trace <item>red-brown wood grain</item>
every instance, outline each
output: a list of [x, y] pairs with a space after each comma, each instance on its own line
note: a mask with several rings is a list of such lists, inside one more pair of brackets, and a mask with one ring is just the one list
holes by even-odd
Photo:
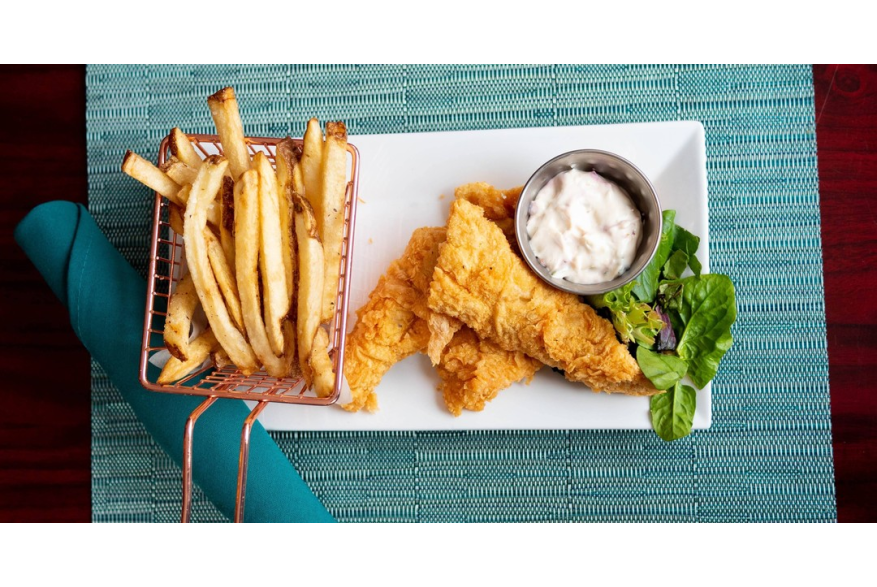
[[71, 330], [68, 314], [12, 237], [15, 226], [35, 205], [58, 198], [84, 203], [87, 199], [85, 121], [85, 67], [66, 66], [0, 67], [0, 160], [2, 164], [3, 189], [0, 193], [0, 291], [2, 295], [0, 327], [0, 406], [0, 521], [90, 521], [90, 381], [89, 356]]
[[[71, 331], [67, 313], [14, 242], [11, 231], [28, 210], [42, 202], [59, 198], [86, 203], [85, 72], [82, 66], [0, 67], [0, 159], [3, 163], [4, 190], [0, 194], [0, 254], [3, 303], [0, 324], [0, 368], [5, 382], [0, 391], [0, 521], [28, 520], [87, 521], [90, 517], [90, 395], [88, 355]], [[872, 381], [877, 365], [877, 268], [871, 262], [877, 252], [877, 81], [877, 66], [814, 66], [831, 394], [839, 521], [877, 521], [877, 392]]]
[[877, 387], [874, 383], [877, 364], [877, 267], [873, 262], [877, 248], [877, 82], [877, 66], [814, 65], [815, 104], [819, 168], [832, 419], [838, 513], [839, 522], [877, 521]]

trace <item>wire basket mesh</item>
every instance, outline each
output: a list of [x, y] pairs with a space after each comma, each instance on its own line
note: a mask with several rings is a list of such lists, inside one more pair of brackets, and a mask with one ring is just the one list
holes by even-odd
[[[262, 371], [247, 376], [233, 366], [217, 368], [208, 361], [199, 369], [173, 384], [161, 385], [149, 378], [150, 359], [160, 352], [166, 352], [163, 337], [163, 328], [168, 302], [177, 282], [182, 278], [185, 262], [182, 236], [172, 231], [169, 219], [169, 202], [156, 193], [147, 298], [140, 369], [140, 381], [150, 391], [295, 404], [328, 405], [337, 401], [343, 380], [343, 363], [353, 238], [357, 198], [359, 156], [355, 146], [348, 144], [348, 175], [339, 280], [334, 316], [330, 324], [330, 349], [335, 375], [333, 392], [328, 397], [317, 397], [312, 389], [306, 388], [301, 378], [275, 378]], [[188, 135], [193, 145], [204, 157], [222, 153], [218, 135]], [[247, 137], [247, 143], [252, 155], [262, 151], [274, 165], [276, 144], [282, 139], [256, 137]], [[159, 166], [168, 159], [169, 136], [162, 141], [159, 154]]]

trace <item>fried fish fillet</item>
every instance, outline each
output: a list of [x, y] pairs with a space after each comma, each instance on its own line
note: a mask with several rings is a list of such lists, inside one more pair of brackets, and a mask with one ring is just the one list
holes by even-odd
[[[437, 366], [441, 360], [442, 354], [455, 335], [463, 326], [462, 322], [455, 318], [428, 310], [427, 325], [429, 332], [429, 339], [426, 353], [430, 359], [433, 366]], [[426, 292], [424, 292], [424, 304], [426, 299]]]
[[436, 338], [430, 327], [441, 329], [440, 336], [449, 338], [449, 343], [442, 343], [442, 355], [437, 367], [442, 382], [440, 388], [450, 411], [458, 416], [462, 408], [478, 410], [514, 381], [531, 378], [542, 364], [518, 352], [508, 352], [491, 343], [481, 341], [468, 329], [458, 332], [463, 324], [458, 320], [437, 314], [427, 308], [427, 292], [445, 233], [445, 228], [421, 228], [414, 232], [402, 256], [391, 264], [364, 306], [358, 312], [358, 320], [347, 340], [345, 355], [345, 372], [352, 394], [351, 402], [341, 407], [350, 411], [377, 410], [376, 386], [392, 365], [412, 354], [425, 351]]
[[[522, 190], [522, 186], [506, 190], [500, 190], [485, 182], [475, 182], [456, 187], [454, 195], [456, 199], [463, 199], [482, 208], [486, 217], [500, 227], [507, 238], [513, 250], [517, 251], [517, 245], [514, 226], [515, 209]], [[433, 365], [438, 365], [445, 349], [462, 326], [462, 322], [452, 317], [439, 313], [431, 312], [428, 321], [430, 336], [427, 353]]]
[[427, 347], [430, 335], [426, 320], [421, 317], [428, 314], [425, 294], [435, 265], [439, 245], [445, 238], [445, 228], [421, 228], [415, 230], [402, 256], [391, 264], [370, 295], [366, 304], [357, 311], [357, 322], [346, 343], [344, 372], [352, 394], [352, 400], [341, 407], [349, 411], [357, 411], [365, 407], [371, 412], [378, 408], [374, 390], [383, 376], [393, 364]]
[[493, 342], [506, 351], [520, 351], [548, 365], [563, 370], [568, 380], [584, 383], [593, 390], [636, 395], [651, 395], [658, 392], [643, 375], [636, 361], [618, 340], [612, 325], [574, 295], [554, 289], [535, 276], [512, 250], [503, 231], [485, 217], [484, 210], [463, 198], [452, 203], [445, 242], [442, 246], [429, 290], [428, 305], [431, 310], [460, 319], [480, 337]]
[[456, 333], [443, 355], [437, 367], [441, 382], [439, 387], [447, 407], [455, 416], [459, 416], [463, 410], [482, 411], [486, 404], [497, 396], [499, 392], [517, 381], [526, 380], [528, 384], [542, 364], [538, 361], [520, 352], [511, 352], [503, 350], [492, 342], [480, 339], [472, 330], [465, 326]]
[[506, 190], [500, 190], [485, 182], [474, 182], [457, 187], [455, 191], [455, 200], [465, 200], [483, 209], [485, 217], [494, 223], [503, 231], [513, 250], [517, 250], [514, 222], [517, 203], [523, 188], [520, 186]]

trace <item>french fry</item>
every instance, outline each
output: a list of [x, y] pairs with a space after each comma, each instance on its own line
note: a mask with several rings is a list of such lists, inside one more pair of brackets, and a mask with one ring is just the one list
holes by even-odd
[[309, 364], [313, 374], [313, 384], [315, 393], [319, 397], [325, 397], [330, 396], [334, 388], [334, 380], [335, 378], [332, 361], [328, 353], [328, 347], [329, 339], [326, 331], [323, 327], [318, 327], [315, 334]]
[[244, 324], [241, 305], [236, 281], [219, 241], [210, 228], [205, 228], [205, 235], [208, 251], [208, 257], [216, 280], [231, 316], [238, 330], [244, 332]]
[[169, 145], [172, 155], [196, 171], [200, 168], [203, 161], [188, 138], [178, 127], [171, 129]]
[[287, 376], [298, 376], [300, 373], [300, 366], [297, 353], [297, 336], [295, 311], [291, 311], [287, 319], [283, 324], [284, 346], [285, 351], [283, 357], [288, 367], [288, 372]]
[[220, 241], [227, 261], [229, 266], [233, 272], [235, 265], [234, 224], [234, 181], [228, 176], [224, 176], [223, 181], [219, 204], [220, 214], [220, 221], [219, 225], [220, 235]]
[[178, 196], [181, 186], [150, 162], [130, 150], [124, 156], [121, 168], [123, 172], [177, 204], [182, 205], [186, 202], [180, 200]]
[[[179, 200], [179, 204], [178, 204], [183, 211], [186, 209], [191, 192], [192, 185], [184, 185], [180, 190], [177, 196]], [[209, 222], [209, 216], [208, 219]]]
[[317, 118], [311, 118], [308, 122], [303, 142], [303, 151], [301, 161], [304, 191], [296, 191], [308, 199], [314, 211], [317, 222], [319, 234], [322, 234], [322, 220], [323, 216], [321, 190], [321, 165], [323, 154], [323, 135]]
[[251, 164], [249, 152], [245, 141], [243, 127], [235, 94], [233, 88], [227, 87], [220, 90], [208, 98], [208, 103], [225, 156], [229, 162], [229, 168], [233, 180], [237, 181], [244, 172], [249, 169]]
[[293, 207], [292, 199], [294, 190], [293, 177], [296, 169], [300, 170], [299, 162], [301, 154], [301, 147], [292, 142], [288, 136], [277, 145], [275, 158], [278, 182], [278, 193], [280, 202], [281, 234], [283, 241], [283, 253], [289, 297], [289, 311], [283, 324], [284, 344], [284, 354], [289, 359], [292, 372], [298, 373], [300, 369], [296, 353], [297, 298], [296, 287], [298, 280], [298, 255], [295, 234]]
[[260, 175], [256, 169], [251, 169], [242, 174], [235, 186], [234, 195], [235, 219], [236, 273], [246, 329], [252, 347], [268, 374], [275, 377], [285, 377], [289, 372], [289, 361], [276, 355], [271, 347], [262, 317], [259, 289], [260, 215]]
[[181, 186], [187, 185], [191, 185], [197, 175], [197, 169], [189, 166], [172, 155], [159, 169], [165, 173], [175, 182]]
[[207, 359], [210, 353], [219, 349], [219, 344], [215, 336], [211, 330], [207, 329], [198, 336], [189, 346], [189, 357], [184, 361], [172, 356], [166, 363], [159, 376], [157, 382], [161, 385], [166, 385], [183, 378], [191, 373]]
[[169, 301], [164, 330], [164, 336], [165, 346], [172, 355], [181, 361], [186, 361], [189, 356], [188, 348], [192, 317], [199, 304], [199, 299], [190, 273], [180, 280]]
[[284, 343], [282, 324], [289, 310], [289, 299], [282, 241], [279, 197], [277, 191], [277, 178], [268, 158], [261, 152], [254, 155], [253, 168], [259, 172], [259, 221], [260, 233], [259, 238], [260, 252], [259, 259], [261, 272], [265, 325], [271, 347], [276, 355], [281, 356], [284, 351]]
[[192, 187], [185, 215], [184, 236], [186, 244], [185, 248], [189, 267], [198, 295], [214, 334], [221, 345], [225, 349], [233, 363], [245, 374], [251, 374], [257, 370], [258, 366], [252, 349], [242, 333], [232, 323], [210, 265], [205, 232], [207, 221], [207, 211], [221, 186], [222, 178], [228, 166], [228, 160], [214, 156], [205, 160]]
[[[207, 221], [211, 226], [218, 227], [221, 222], [220, 213], [220, 209], [217, 205], [217, 200], [215, 199], [208, 205], [207, 216]], [[179, 208], [186, 209], [191, 191], [192, 185], [183, 185], [177, 196], [180, 201]]]
[[313, 372], [309, 362], [315, 334], [320, 322], [321, 305], [322, 299], [324, 262], [322, 245], [319, 238], [314, 212], [309, 202], [298, 194], [294, 194], [295, 226], [299, 257], [299, 273], [297, 313], [298, 348], [299, 363], [306, 386], [311, 387], [313, 383]]
[[[303, 178], [302, 165], [298, 164], [294, 167], [292, 176], [293, 186], [293, 192], [300, 194], [304, 194], [304, 182]], [[301, 151], [299, 148], [299, 155], [300, 153], [299, 161], [301, 158]]]
[[217, 344], [217, 349], [210, 353], [210, 358], [213, 363], [215, 368], [220, 370], [232, 365], [231, 361], [226, 351]]
[[[248, 376], [261, 368], [276, 378], [300, 374], [320, 398], [332, 394], [335, 376], [329, 346], [331, 338], [322, 323], [334, 319], [339, 277], [347, 183], [346, 129], [343, 123], [328, 122], [326, 138], [316, 117], [308, 121], [303, 142], [296, 142], [288, 137], [276, 145], [276, 172], [265, 152], [251, 156], [234, 90], [228, 86], [208, 97], [208, 105], [220, 139], [222, 155], [204, 158], [196, 142], [176, 127], [170, 130], [168, 142], [170, 156], [159, 168], [129, 150], [122, 163], [122, 170], [169, 200], [167, 218], [171, 229], [185, 240], [184, 252], [189, 270], [169, 300], [164, 339], [172, 357], [160, 375], [159, 383], [170, 383], [184, 377], [209, 358], [217, 368], [234, 367]], [[200, 303], [210, 325], [199, 337], [189, 341], [192, 318]]]
[[292, 175], [298, 162], [298, 157], [291, 139], [288, 137], [277, 144], [275, 158], [276, 164], [280, 210], [282, 249], [288, 291], [291, 308], [294, 295], [294, 290], [296, 267], [295, 239], [293, 222], [292, 205], [293, 181]]
[[183, 235], [184, 227], [184, 215], [183, 208], [172, 202], [168, 205], [169, 213], [169, 224], [174, 232], [181, 236]]
[[320, 236], [324, 246], [325, 266], [325, 275], [322, 310], [322, 322], [330, 322], [334, 315], [339, 281], [341, 250], [344, 226], [344, 215], [347, 186], [346, 170], [347, 162], [347, 137], [346, 128], [343, 122], [326, 122], [326, 138], [323, 151], [321, 181], [322, 213], [323, 213]]

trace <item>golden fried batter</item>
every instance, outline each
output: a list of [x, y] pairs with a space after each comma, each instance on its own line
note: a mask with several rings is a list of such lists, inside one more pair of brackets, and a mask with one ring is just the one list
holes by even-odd
[[542, 364], [520, 352], [511, 352], [505, 351], [493, 343], [480, 339], [469, 327], [463, 327], [453, 338], [437, 367], [441, 382], [439, 389], [442, 393], [447, 407], [455, 416], [459, 416], [463, 410], [482, 411], [487, 402], [495, 398], [499, 392], [515, 382], [525, 379], [529, 382]]
[[[450, 342], [463, 325], [458, 319], [430, 311], [427, 320], [427, 324], [430, 335], [427, 350], [427, 354], [434, 366], [437, 366], [445, 349]], [[426, 300], [426, 292], [423, 293], [424, 305]]]
[[517, 250], [514, 222], [516, 208], [523, 186], [519, 186], [508, 190], [500, 190], [485, 182], [474, 182], [455, 188], [455, 199], [462, 199], [482, 208], [487, 219], [495, 223], [503, 232], [512, 246], [513, 250]]
[[357, 323], [347, 338], [345, 354], [345, 375], [352, 393], [352, 401], [342, 406], [346, 410], [357, 411], [365, 407], [370, 411], [377, 410], [377, 400], [373, 391], [383, 376], [392, 365], [408, 356], [426, 348], [430, 334], [425, 320], [417, 315], [426, 316], [425, 294], [435, 263], [438, 247], [445, 237], [445, 228], [422, 228], [415, 230], [402, 256], [391, 264], [374, 289], [365, 305], [357, 311]]
[[[463, 199], [484, 209], [486, 217], [502, 229], [514, 251], [518, 251], [514, 226], [515, 209], [522, 190], [522, 186], [506, 190], [500, 190], [485, 182], [474, 182], [457, 187], [454, 193], [455, 199]], [[434, 367], [438, 364], [445, 349], [462, 325], [458, 319], [440, 313], [430, 312], [428, 319], [428, 325], [430, 332], [430, 338], [427, 353]]]
[[461, 321], [430, 311], [426, 304], [428, 288], [445, 234], [445, 228], [422, 228], [415, 231], [402, 256], [391, 264], [364, 306], [357, 313], [357, 323], [347, 339], [345, 355], [345, 372], [352, 394], [352, 401], [342, 407], [350, 411], [377, 410], [377, 398], [374, 391], [383, 376], [392, 365], [410, 355], [425, 350], [436, 340], [448, 339], [440, 343], [438, 369], [442, 380], [441, 389], [446, 397], [458, 398], [448, 403], [450, 411], [455, 404], [469, 409], [482, 409], [484, 404], [513, 382], [533, 375], [539, 364], [521, 353], [504, 351], [491, 343], [481, 343], [471, 331], [463, 337], [458, 332], [462, 325]]
[[461, 198], [452, 203], [445, 244], [442, 246], [429, 291], [428, 305], [431, 310], [459, 318], [482, 338], [489, 340], [508, 351], [521, 351], [547, 365], [562, 369], [569, 380], [585, 383], [593, 390], [639, 395], [650, 395], [658, 392], [643, 377], [638, 365], [625, 346], [618, 342], [613, 326], [575, 296], [550, 287], [533, 274], [521, 259], [513, 253], [502, 230], [486, 218], [483, 209]]

